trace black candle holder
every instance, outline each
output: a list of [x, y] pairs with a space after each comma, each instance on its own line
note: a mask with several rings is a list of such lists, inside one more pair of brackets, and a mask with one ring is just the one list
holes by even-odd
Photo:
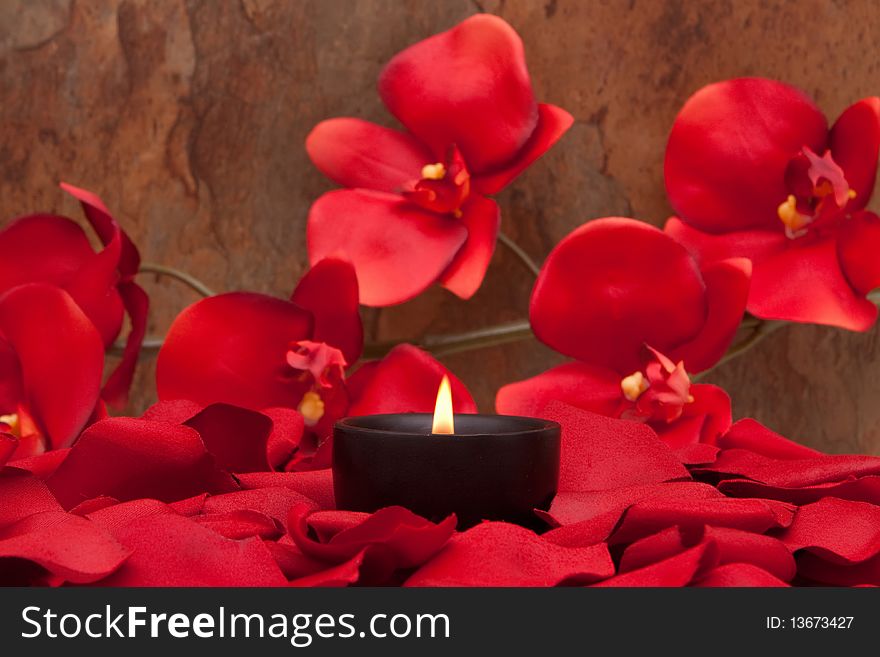
[[535, 526], [534, 509], [547, 509], [557, 489], [560, 451], [560, 426], [555, 422], [532, 418], [496, 415], [455, 415], [455, 434], [431, 434], [432, 414], [413, 413], [364, 416], [340, 420], [334, 427], [333, 462], [333, 481], [337, 508], [370, 512], [386, 506], [400, 505], [436, 522], [454, 512], [459, 520], [459, 529], [487, 520], [502, 520], [528, 526]]

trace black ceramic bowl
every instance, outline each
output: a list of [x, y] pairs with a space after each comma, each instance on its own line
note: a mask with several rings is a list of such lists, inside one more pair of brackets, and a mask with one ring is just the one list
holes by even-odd
[[484, 520], [502, 520], [530, 526], [535, 524], [534, 509], [547, 509], [557, 489], [560, 451], [560, 426], [555, 422], [532, 418], [495, 415], [455, 415], [455, 435], [431, 434], [432, 415], [412, 413], [345, 418], [334, 426], [333, 465], [334, 490], [337, 508], [371, 512], [386, 506], [401, 505], [435, 522], [455, 512], [461, 529]]

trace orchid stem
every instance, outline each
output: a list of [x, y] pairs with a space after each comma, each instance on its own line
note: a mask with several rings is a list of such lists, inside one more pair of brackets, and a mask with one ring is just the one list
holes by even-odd
[[[472, 350], [511, 343], [527, 339], [533, 336], [528, 320], [520, 320], [494, 326], [461, 333], [444, 335], [427, 335], [413, 343], [417, 346], [439, 357]], [[401, 343], [400, 341], [384, 341], [386, 342], [370, 343], [365, 346], [364, 357], [369, 359], [380, 358], [386, 354], [394, 347]]]
[[[159, 338], [149, 338], [144, 340], [141, 346], [140, 357], [143, 358], [148, 356], [157, 351], [162, 347], [163, 339]], [[113, 356], [122, 356], [125, 348], [125, 342], [116, 342], [108, 348], [107, 353]]]
[[[534, 337], [529, 324], [528, 320], [518, 320], [502, 324], [455, 334], [429, 334], [418, 340], [409, 342], [439, 357], [526, 340]], [[722, 358], [711, 368], [692, 376], [692, 381], [698, 381], [718, 367], [744, 354], [766, 337], [789, 323], [782, 321], [762, 319], [746, 314], [739, 328], [752, 331], [746, 338], [732, 345]], [[408, 341], [391, 340], [379, 342], [366, 343], [363, 355], [364, 359], [376, 359], [384, 356], [396, 346]], [[162, 338], [147, 338], [142, 345], [142, 357], [159, 350], [163, 342]], [[116, 343], [108, 349], [109, 354], [118, 356], [123, 353], [124, 343]], [[868, 300], [880, 306], [880, 288], [867, 295]], [[210, 296], [210, 291], [196, 280], [195, 282]], [[142, 267], [140, 271], [153, 271], [153, 266]]]
[[511, 251], [520, 261], [535, 277], [539, 277], [540, 268], [536, 262], [515, 242], [503, 232], [499, 232], [498, 237], [498, 241]]
[[149, 273], [171, 277], [185, 284], [204, 297], [214, 296], [215, 292], [213, 291], [202, 282], [191, 275], [175, 268], [155, 263], [142, 263], [139, 269], [139, 273]]
[[[696, 382], [702, 379], [705, 375], [726, 363], [744, 354], [766, 337], [780, 328], [789, 324], [789, 322], [774, 320], [762, 320], [755, 318], [755, 322], [750, 322], [754, 327], [750, 335], [740, 342], [733, 344], [717, 363], [710, 368], [692, 376], [691, 379]], [[745, 328], [749, 327], [745, 321], [744, 321], [741, 327]]]

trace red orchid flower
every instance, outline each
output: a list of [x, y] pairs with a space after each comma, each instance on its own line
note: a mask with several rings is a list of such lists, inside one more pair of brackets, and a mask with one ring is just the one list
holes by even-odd
[[353, 269], [349, 263], [336, 259], [326, 259], [313, 267], [302, 279], [288, 301], [257, 293], [233, 292], [200, 300], [183, 311], [171, 326], [157, 360], [157, 389], [160, 400], [189, 400], [203, 407], [216, 403], [223, 403], [272, 414], [271, 409], [297, 409], [302, 415], [311, 436], [326, 437], [336, 419], [342, 416], [349, 404], [343, 381], [343, 368], [360, 357], [363, 340], [362, 326], [358, 310], [358, 288]]
[[724, 391], [712, 385], [691, 385], [688, 374], [709, 368], [722, 356], [734, 336], [743, 313], [749, 284], [749, 262], [742, 259], [729, 259], [701, 269], [685, 248], [657, 228], [631, 219], [609, 218], [590, 221], [566, 237], [550, 254], [534, 287], [529, 316], [535, 335], [548, 346], [581, 362], [567, 363], [527, 380], [511, 384], [500, 389], [495, 404], [501, 413], [536, 414], [552, 398], [605, 415], [647, 421], [674, 447], [712, 440], [730, 425], [730, 402]]
[[880, 97], [865, 98], [846, 109], [830, 129], [823, 113], [802, 91], [777, 81], [755, 78], [728, 80], [702, 88], [688, 100], [675, 121], [666, 150], [665, 174], [668, 197], [678, 216], [669, 220], [666, 230], [693, 250], [704, 264], [735, 256], [748, 257], [754, 264], [747, 311], [763, 318], [827, 324], [854, 330], [866, 330], [876, 320], [877, 308], [864, 296], [880, 284], [880, 217], [864, 209], [872, 195], [880, 146]]
[[308, 241], [310, 260], [314, 263], [330, 255], [342, 254], [353, 262], [359, 280], [362, 303], [373, 306], [391, 305], [413, 298], [436, 281], [463, 299], [471, 297], [480, 286], [494, 249], [500, 218], [497, 204], [484, 196], [497, 193], [547, 150], [572, 125], [573, 117], [559, 107], [536, 103], [519, 36], [505, 21], [480, 13], [448, 31], [423, 40], [396, 55], [381, 72], [378, 89], [384, 103], [406, 129], [405, 133], [353, 118], [334, 118], [316, 125], [305, 144], [312, 161], [328, 177], [348, 189], [329, 192], [316, 201], [309, 214]]
[[105, 248], [95, 254], [84, 231], [71, 219], [57, 215], [39, 214], [18, 218], [0, 232], [0, 249], [5, 254], [0, 263], [0, 292], [25, 283], [49, 283], [67, 291], [97, 328], [105, 347], [109, 347], [119, 335], [126, 311], [131, 319], [131, 328], [121, 361], [105, 383], [102, 393], [103, 400], [117, 406], [125, 404], [137, 362], [138, 354], [145, 334], [148, 298], [134, 280], [140, 264], [138, 251], [99, 198], [94, 193], [63, 183], [60, 187], [80, 201], [84, 214]]
[[326, 259], [315, 265], [301, 280], [289, 301], [255, 293], [237, 292], [206, 298], [185, 309], [172, 324], [157, 360], [157, 389], [160, 400], [190, 400], [199, 408], [219, 402], [262, 412], [276, 421], [284, 409], [296, 409], [304, 419], [306, 434], [295, 459], [286, 467], [326, 467], [329, 454], [328, 438], [335, 421], [347, 414], [363, 414], [433, 410], [438, 386], [444, 373], [451, 377], [457, 412], [475, 412], [475, 404], [463, 384], [428, 354], [408, 345], [398, 346], [384, 360], [365, 364], [347, 383], [344, 379], [346, 365], [355, 364], [362, 350], [363, 336], [358, 307], [358, 285], [351, 264], [337, 259]]
[[69, 446], [87, 423], [99, 410], [101, 378], [104, 364], [103, 346], [99, 332], [66, 291], [47, 284], [31, 283], [14, 287], [0, 296], [0, 437], [0, 465], [9, 460], [22, 458]]

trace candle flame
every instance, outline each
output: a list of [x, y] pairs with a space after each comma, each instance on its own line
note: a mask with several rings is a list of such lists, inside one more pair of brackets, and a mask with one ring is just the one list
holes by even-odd
[[439, 387], [435, 407], [433, 419], [432, 434], [454, 434], [454, 422], [452, 400], [450, 383], [448, 377], [444, 374]]

